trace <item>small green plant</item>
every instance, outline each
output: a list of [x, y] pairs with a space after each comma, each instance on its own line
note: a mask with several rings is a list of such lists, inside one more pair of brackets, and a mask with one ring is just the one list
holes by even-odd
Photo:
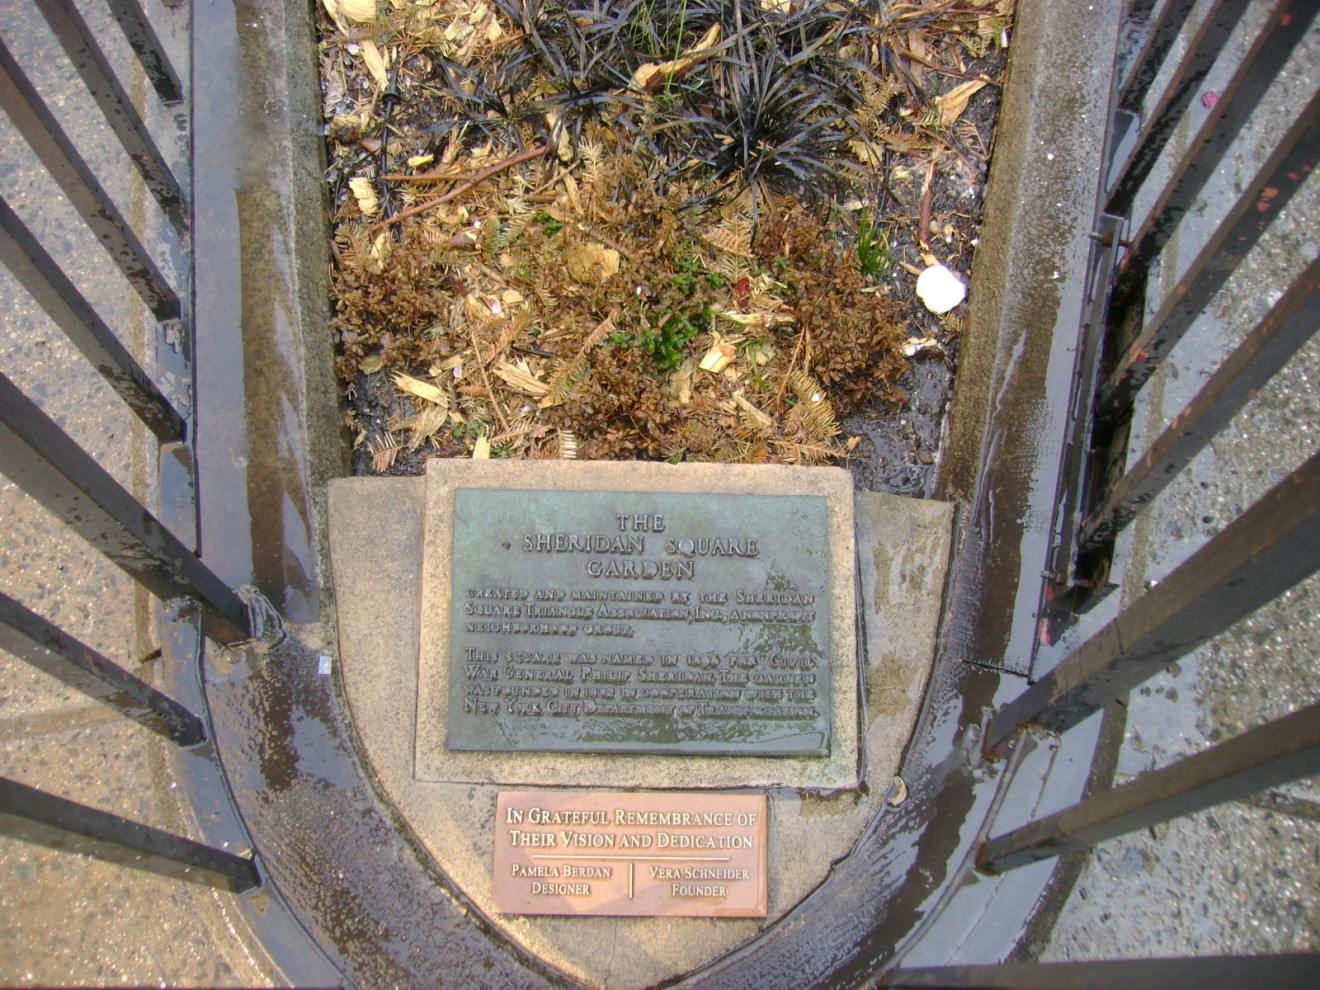
[[872, 222], [868, 208], [863, 207], [860, 213], [859, 220], [857, 250], [860, 274], [867, 279], [888, 278], [892, 270], [893, 262], [887, 238], [879, 225]]
[[709, 328], [709, 316], [704, 312], [688, 313], [660, 310], [658, 326], [645, 328], [640, 335], [639, 341], [642, 347], [649, 351], [658, 371], [667, 373], [677, 370], [684, 358], [688, 344], [700, 333]]
[[564, 223], [556, 219], [547, 210], [540, 210], [534, 215], [533, 222], [544, 230], [547, 235], [555, 235], [562, 231], [564, 227]]
[[674, 262], [675, 272], [670, 281], [674, 288], [681, 294], [690, 295], [699, 288], [699, 283], [704, 281], [706, 288], [717, 289], [723, 286], [724, 280], [719, 274], [706, 270], [701, 258], [689, 250], [685, 250]]

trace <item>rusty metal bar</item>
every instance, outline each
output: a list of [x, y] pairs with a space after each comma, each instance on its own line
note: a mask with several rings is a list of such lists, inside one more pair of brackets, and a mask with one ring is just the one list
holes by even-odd
[[162, 443], [185, 440], [186, 421], [121, 343], [92, 306], [81, 294], [4, 200], [0, 196], [0, 260], [125, 402]]
[[1090, 848], [1111, 838], [1195, 812], [1320, 771], [1320, 703], [1250, 730], [1230, 740], [1165, 767], [1144, 773], [1130, 782], [1091, 797], [1061, 811], [984, 842], [976, 855], [978, 868], [995, 874], [1070, 852]]
[[0, 593], [0, 647], [69, 686], [113, 708], [134, 721], [182, 746], [196, 745], [207, 737], [201, 720], [181, 705], [5, 594]]
[[1320, 454], [1316, 454], [1224, 529], [1184, 563], [995, 715], [986, 734], [986, 752], [997, 753], [1029, 722], [1060, 733], [1125, 694], [1193, 648], [1205, 642], [1320, 568]]
[[918, 987], [954, 990], [1188, 990], [1239, 990], [1246, 985], [1277, 990], [1313, 990], [1320, 982], [1320, 954], [1281, 954], [1254, 956], [1219, 956], [1042, 963], [1014, 963], [892, 969], [878, 980], [877, 987]]
[[147, 128], [120, 84], [99, 46], [71, 0], [30, 0], [43, 16], [157, 202], [176, 229], [182, 232], [186, 227], [184, 194]]
[[1134, 246], [1121, 262], [1122, 272], [1114, 281], [1113, 308], [1123, 310], [1144, 278], [1150, 263], [1163, 248], [1182, 218], [1193, 206], [1231, 144], [1258, 109], [1264, 95], [1300, 41], [1313, 26], [1320, 8], [1320, 0], [1283, 0], [1272, 13], [1188, 147], [1154, 206], [1130, 240]]
[[181, 102], [185, 96], [178, 77], [150, 21], [138, 0], [106, 0], [111, 12], [136, 55], [144, 71], [163, 103], [172, 104]]
[[1123, 410], [1204, 310], [1214, 296], [1320, 161], [1320, 92], [1316, 92], [1184, 274], [1117, 363], [1103, 387], [1097, 405], [1097, 415], [1107, 420]]
[[230, 643], [250, 638], [248, 611], [240, 598], [31, 401], [5, 376], [0, 374], [0, 470], [120, 568], [162, 600], [195, 596], [202, 603], [202, 626], [206, 635], [217, 642]]
[[1129, 216], [1136, 195], [1154, 167], [1169, 139], [1180, 124], [1193, 97], [1220, 54], [1252, 0], [1218, 0], [1206, 14], [1155, 107], [1149, 113], [1133, 151], [1108, 196], [1103, 212], [1124, 216]]
[[1192, 10], [1196, 5], [1196, 0], [1168, 0], [1150, 31], [1145, 44], [1134, 61], [1134, 66], [1120, 94], [1116, 105], [1117, 109], [1139, 113], [1147, 91], [1157, 76], [1164, 61], [1180, 34]]
[[0, 778], [0, 834], [47, 846], [56, 850], [79, 853], [146, 871], [238, 893], [260, 885], [261, 879], [252, 860], [38, 790], [11, 780]]
[[1083, 521], [1079, 542], [1082, 549], [1091, 549], [1113, 539], [1232, 419], [1253, 396], [1320, 328], [1320, 259], [1315, 260], [1297, 278], [1286, 293], [1217, 370], [1203, 388], [1124, 477], [1105, 494], [1102, 503]]
[[0, 38], [0, 105], [64, 193], [157, 320], [178, 318], [182, 310], [176, 294], [46, 106]]

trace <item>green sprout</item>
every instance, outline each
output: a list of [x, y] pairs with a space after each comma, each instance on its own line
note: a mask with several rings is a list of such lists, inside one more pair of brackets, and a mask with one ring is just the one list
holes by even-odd
[[888, 278], [892, 271], [893, 261], [888, 240], [880, 226], [872, 223], [868, 209], [864, 206], [860, 212], [857, 249], [860, 273], [866, 278]]

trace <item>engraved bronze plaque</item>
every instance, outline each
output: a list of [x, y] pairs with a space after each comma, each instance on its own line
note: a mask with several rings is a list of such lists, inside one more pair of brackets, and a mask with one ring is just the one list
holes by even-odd
[[448, 745], [451, 750], [609, 752], [778, 756], [830, 754], [830, 601], [827, 505], [824, 496], [459, 489], [455, 491], [449, 682]]
[[556, 792], [499, 792], [496, 809], [493, 894], [496, 911], [503, 914], [641, 916], [766, 917], [767, 905], [766, 799], [764, 794]]

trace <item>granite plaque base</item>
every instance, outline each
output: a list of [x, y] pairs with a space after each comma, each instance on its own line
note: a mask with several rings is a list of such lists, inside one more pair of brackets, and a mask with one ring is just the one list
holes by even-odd
[[[450, 881], [497, 930], [526, 952], [596, 990], [637, 990], [668, 983], [728, 954], [802, 903], [874, 823], [911, 732], [931, 667], [948, 556], [953, 506], [853, 490], [845, 470], [695, 465], [445, 461], [432, 463], [430, 478], [345, 478], [330, 484], [330, 533], [339, 640], [337, 671], [366, 757], [385, 795]], [[782, 757], [449, 751], [447, 744], [449, 637], [449, 591], [432, 583], [436, 574], [447, 582], [453, 532], [444, 528], [456, 488], [710, 492], [732, 494], [824, 495], [828, 507], [831, 586], [831, 755]], [[765, 917], [614, 917], [503, 913], [494, 891], [497, 794], [535, 791], [538, 808], [610, 788], [676, 800], [693, 791], [746, 793], [767, 788], [767, 890]], [[856, 631], [865, 635], [859, 690]]]
[[422, 780], [554, 785], [569, 781], [605, 787], [848, 787], [856, 783], [860, 760], [851, 476], [841, 469], [796, 470], [741, 466], [432, 460], [426, 481], [415, 773]]

